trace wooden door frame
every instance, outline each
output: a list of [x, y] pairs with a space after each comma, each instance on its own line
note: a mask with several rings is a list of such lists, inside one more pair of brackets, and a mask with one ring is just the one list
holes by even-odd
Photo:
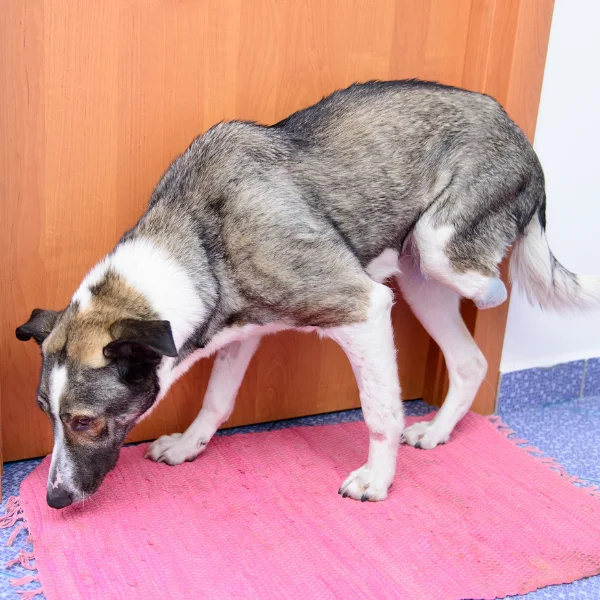
[[[462, 85], [468, 89], [488, 94], [498, 100], [532, 142], [534, 137], [554, 5], [554, 0], [473, 0]], [[471, 303], [463, 302], [461, 311], [468, 327], [488, 363], [488, 374], [475, 399], [472, 409], [481, 414], [495, 413], [500, 376], [500, 365], [509, 306], [508, 300], [494, 309], [479, 310]], [[440, 407], [448, 390], [448, 378], [442, 353], [432, 340], [429, 349], [423, 400]], [[501, 267], [502, 277], [510, 292], [507, 259]]]

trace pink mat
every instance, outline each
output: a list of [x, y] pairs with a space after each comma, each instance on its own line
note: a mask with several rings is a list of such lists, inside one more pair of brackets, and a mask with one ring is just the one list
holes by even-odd
[[59, 511], [48, 508], [45, 501], [47, 459], [22, 484], [20, 502], [33, 539], [40, 582], [48, 599], [217, 598], [401, 598], [425, 600], [502, 597], [600, 573], [600, 502], [594, 490], [577, 488], [557, 472], [515, 444], [486, 419], [470, 413], [459, 426], [449, 444], [429, 451], [400, 447], [398, 475], [387, 502], [361, 503], [340, 497], [336, 490], [347, 473], [364, 462], [368, 437], [364, 423], [307, 427], [215, 438], [199, 460], [174, 468], [142, 459], [146, 445], [123, 449], [119, 463], [91, 502]]

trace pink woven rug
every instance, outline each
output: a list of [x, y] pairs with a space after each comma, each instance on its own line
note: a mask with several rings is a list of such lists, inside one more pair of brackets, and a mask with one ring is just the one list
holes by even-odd
[[[123, 449], [117, 469], [109, 475], [92, 502], [58, 511], [48, 508], [45, 501], [47, 459], [22, 484], [20, 502], [12, 502], [12, 522], [22, 517], [33, 538], [40, 583], [48, 599], [217, 598], [400, 598], [426, 600], [503, 597], [600, 573], [600, 503], [597, 491], [575, 487], [550, 459], [548, 465], [514, 443], [489, 420], [471, 413], [461, 422], [450, 443], [429, 452], [401, 446], [397, 478], [387, 502], [361, 503], [340, 497], [336, 490], [345, 476], [365, 460], [368, 435], [364, 423], [307, 427], [215, 438], [199, 460], [174, 468], [142, 459], [146, 445]], [[23, 552], [19, 562], [26, 563], [32, 557]]]

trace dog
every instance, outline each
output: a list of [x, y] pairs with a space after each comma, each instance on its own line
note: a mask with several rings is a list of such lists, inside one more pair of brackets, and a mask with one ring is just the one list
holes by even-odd
[[[102, 261], [90, 270], [64, 311], [34, 310], [29, 320], [15, 331], [18, 340], [34, 339], [41, 347], [43, 359], [37, 401], [53, 426], [54, 442], [47, 491], [47, 504], [59, 509], [90, 496], [115, 465], [127, 433], [157, 405], [173, 383], [199, 359], [217, 353], [201, 412], [185, 432], [161, 437], [148, 446], [147, 458], [174, 466], [197, 457], [231, 413], [240, 383], [262, 336], [287, 329], [313, 332], [336, 341], [346, 353], [355, 374], [370, 442], [366, 464], [349, 474], [339, 490], [343, 496], [364, 501], [384, 500], [394, 479], [399, 442], [429, 450], [448, 441], [453, 428], [469, 409], [487, 370], [486, 362], [458, 312], [461, 298], [471, 299], [480, 309], [496, 307], [508, 297], [497, 267], [512, 245], [510, 271], [532, 303], [559, 310], [592, 307], [600, 302], [600, 278], [573, 275], [552, 256], [545, 237], [545, 188], [542, 167], [525, 135], [492, 97], [430, 82], [409, 80], [355, 84], [271, 126], [239, 121], [219, 123], [198, 138], [170, 166], [151, 195], [147, 211]], [[445, 403], [432, 421], [404, 427], [391, 318], [393, 291], [383, 283], [394, 277], [404, 297], [445, 356], [450, 383]]]

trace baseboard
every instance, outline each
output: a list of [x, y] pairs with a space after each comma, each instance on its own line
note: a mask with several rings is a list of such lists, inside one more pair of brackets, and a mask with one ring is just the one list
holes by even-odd
[[521, 409], [528, 406], [532, 407], [577, 399], [583, 397], [600, 396], [600, 357], [563, 363], [549, 367], [534, 368], [511, 372], [502, 374], [500, 384], [497, 404], [505, 411], [513, 409]]

